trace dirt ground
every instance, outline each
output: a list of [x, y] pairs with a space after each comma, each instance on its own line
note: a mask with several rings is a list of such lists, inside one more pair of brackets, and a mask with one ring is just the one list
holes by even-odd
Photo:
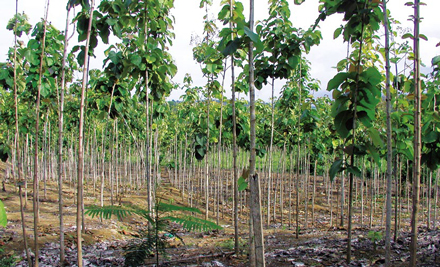
[[[352, 261], [347, 265], [345, 258], [347, 243], [347, 230], [342, 227], [333, 227], [322, 220], [330, 214], [324, 200], [316, 199], [318, 204], [315, 209], [315, 222], [307, 228], [302, 228], [297, 240], [293, 226], [275, 224], [265, 228], [265, 246], [267, 266], [382, 266], [384, 262], [384, 243], [383, 238], [375, 245], [368, 236], [370, 230], [379, 231], [378, 228], [354, 227], [352, 243]], [[233, 224], [230, 215], [223, 215], [219, 223], [224, 228], [219, 231], [200, 233], [187, 233], [177, 226], [173, 226], [184, 242], [170, 238], [166, 252], [160, 258], [161, 266], [248, 266], [247, 247], [248, 238], [246, 216], [240, 217], [240, 254], [233, 254]], [[102, 220], [85, 216], [86, 231], [83, 235], [84, 266], [124, 266], [124, 247], [134, 238], [138, 237], [138, 232], [147, 228], [146, 222], [138, 217], [132, 216], [120, 221], [114, 219]], [[49, 181], [47, 185], [47, 193], [45, 197], [40, 187], [40, 214], [38, 243], [40, 248], [40, 266], [59, 266], [59, 223], [57, 182]], [[18, 190], [12, 181], [5, 181], [5, 192], [0, 192], [0, 197], [6, 208], [8, 224], [5, 229], [0, 229], [0, 247], [3, 251], [0, 257], [13, 256], [19, 258], [15, 266], [27, 266], [23, 246]], [[72, 266], [76, 266], [76, 199], [74, 185], [66, 184], [63, 191], [65, 201], [64, 208], [65, 241], [67, 262]], [[440, 266], [440, 231], [420, 228], [418, 258], [420, 266]], [[396, 242], [392, 241], [392, 266], [408, 266], [410, 237], [408, 227], [399, 232]], [[158, 195], [165, 201], [178, 205], [187, 205], [188, 197], [168, 184], [160, 186]], [[32, 189], [28, 188], [25, 218], [29, 246], [33, 252], [33, 230]], [[146, 198], [141, 192], [123, 193], [116, 204], [135, 204], [146, 207]], [[85, 205], [98, 204], [99, 191], [93, 192], [93, 186], [88, 183], [85, 187], [84, 197]], [[145, 262], [145, 266], [154, 266], [156, 260], [153, 255]], [[108, 191], [105, 195], [105, 204], [110, 205]], [[211, 220], [215, 221], [215, 213], [210, 213]], [[0, 180], [4, 181], [1, 175]]]

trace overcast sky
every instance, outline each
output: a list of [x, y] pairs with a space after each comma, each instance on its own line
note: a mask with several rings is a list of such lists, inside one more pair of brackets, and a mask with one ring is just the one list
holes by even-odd
[[[181, 84], [186, 73], [192, 74], [195, 86], [203, 86], [207, 79], [202, 77], [200, 68], [192, 58], [192, 47], [190, 43], [192, 35], [202, 35], [203, 27], [203, 17], [206, 11], [199, 8], [200, 0], [175, 0], [175, 8], [172, 12], [176, 19], [175, 30], [176, 38], [170, 51], [174, 58], [178, 67], [178, 73], [173, 81]], [[319, 47], [313, 47], [310, 53], [306, 56], [312, 65], [311, 76], [321, 81], [322, 90], [317, 95], [329, 94], [325, 89], [328, 81], [336, 74], [335, 65], [346, 56], [347, 45], [343, 43], [341, 37], [333, 41], [333, 31], [343, 23], [341, 15], [333, 15], [321, 24], [323, 39]], [[425, 0], [426, 6], [422, 6], [421, 15], [424, 19], [421, 25], [421, 33], [425, 34], [430, 40], [421, 42], [421, 51], [422, 61], [429, 67], [434, 56], [440, 54], [440, 47], [434, 47], [440, 40], [439, 20], [440, 0]], [[315, 22], [318, 15], [318, 0], [307, 0], [302, 5], [298, 6], [291, 4], [291, 20], [294, 27], [306, 29]], [[15, 14], [15, 0], [6, 0], [0, 11], [0, 61], [5, 61], [8, 48], [13, 46], [13, 33], [6, 30], [7, 21]], [[30, 19], [30, 23], [34, 25], [43, 17], [45, 0], [19, 0], [18, 12], [26, 12]], [[407, 20], [409, 15], [413, 14], [413, 9], [404, 5], [405, 0], [389, 0], [388, 7], [391, 11], [391, 15], [402, 23], [402, 27], [412, 29], [412, 23]], [[60, 30], [64, 30], [66, 13], [65, 8], [67, 1], [51, 0], [49, 10], [49, 21]], [[255, 0], [255, 20], [261, 20], [267, 17], [267, 0]], [[92, 59], [91, 68], [102, 68], [103, 52], [106, 48], [105, 44], [100, 43], [96, 59]], [[257, 91], [257, 97], [267, 101], [271, 96], [270, 87]], [[220, 0], [214, 0], [214, 4], [209, 11], [210, 16], [217, 16]], [[180, 89], [172, 92], [171, 99], [177, 99], [183, 93]], [[248, 1], [242, 1], [245, 7], [245, 15], [248, 16]], [[276, 81], [277, 95], [282, 85], [282, 81]], [[231, 85], [225, 85], [227, 90]], [[293, 0], [288, 2], [293, 4]], [[229, 98], [231, 93], [227, 93]]]

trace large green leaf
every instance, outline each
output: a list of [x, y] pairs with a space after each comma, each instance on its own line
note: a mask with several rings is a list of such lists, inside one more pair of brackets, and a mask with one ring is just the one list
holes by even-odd
[[331, 79], [328, 83], [327, 90], [330, 91], [334, 89], [337, 89], [341, 84], [342, 83], [349, 77], [350, 77], [350, 73], [342, 72], [340, 72]]
[[382, 139], [378, 130], [374, 128], [370, 128], [368, 129], [369, 135], [372, 141], [375, 146], [381, 147], [385, 144], [384, 143]]
[[383, 79], [383, 77], [377, 69], [376, 67], [371, 67], [361, 73], [361, 77], [365, 78], [368, 82], [375, 86], [376, 85], [378, 85]]
[[358, 167], [354, 166], [349, 166], [348, 168], [347, 166], [347, 171], [357, 177], [361, 177], [362, 174]]
[[353, 117], [353, 113], [349, 110], [345, 110], [339, 113], [338, 113], [334, 120], [334, 123], [336, 130], [342, 138], [346, 138], [348, 136], [349, 132], [352, 128], [352, 125], [350, 125], [350, 121], [351, 123]]
[[232, 41], [228, 42], [228, 43], [225, 48], [221, 51], [222, 53], [225, 57], [230, 55], [236, 52], [237, 50], [240, 46], [242, 42], [242, 39], [240, 38], [236, 38]]
[[251, 39], [258, 51], [259, 50], [263, 50], [263, 44], [260, 39], [258, 35], [252, 31], [247, 27], [246, 26], [242, 29], [244, 29], [244, 33]]
[[0, 225], [4, 227], [8, 226], [7, 225], [7, 218], [5, 208], [3, 203], [0, 199]]
[[340, 27], [338, 28], [334, 31], [334, 33], [333, 38], [336, 39], [339, 37], [342, 32], [343, 28], [344, 27]]
[[367, 151], [369, 154], [373, 159], [376, 164], [377, 164], [380, 168], [381, 164], [380, 156], [376, 149], [372, 144], [368, 143], [366, 145]]
[[343, 170], [342, 166], [343, 162], [343, 159], [339, 159], [334, 162], [333, 163], [329, 170], [329, 176], [331, 181], [333, 181], [338, 172], [342, 171]]
[[247, 188], [248, 184], [248, 182], [241, 176], [240, 176], [237, 182], [238, 184], [238, 191], [243, 191]]
[[295, 69], [297, 66], [299, 62], [299, 60], [298, 56], [292, 55], [294, 56], [289, 57], [288, 60], [289, 66], [293, 69]]
[[422, 137], [422, 142], [427, 143], [425, 144], [433, 143], [438, 140], [438, 133], [434, 131], [430, 131]]

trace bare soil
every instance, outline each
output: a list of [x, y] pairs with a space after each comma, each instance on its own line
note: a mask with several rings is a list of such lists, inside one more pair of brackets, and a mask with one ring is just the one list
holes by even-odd
[[[302, 226], [298, 240], [293, 225], [289, 227], [288, 223], [271, 225], [265, 229], [265, 246], [267, 266], [384, 266], [384, 240], [380, 240], [376, 246], [368, 237], [369, 230], [379, 231], [380, 216], [374, 217], [376, 228], [356, 227], [353, 233], [352, 260], [348, 265], [345, 260], [347, 241], [347, 230], [342, 227], [337, 228], [329, 225], [323, 218], [328, 218], [329, 208], [326, 204], [326, 195], [317, 194], [315, 210], [315, 221], [306, 228]], [[230, 212], [220, 216], [219, 224], [223, 226], [223, 230], [203, 233], [187, 233], [177, 226], [173, 226], [185, 244], [176, 239], [170, 238], [166, 254], [160, 257], [161, 266], [248, 266], [247, 247], [247, 221], [245, 212], [240, 218], [240, 255], [233, 254], [233, 224]], [[102, 220], [85, 216], [86, 231], [83, 235], [84, 254], [84, 266], [124, 266], [124, 248], [130, 240], [138, 236], [138, 232], [146, 229], [147, 225], [145, 221], [135, 216], [128, 217], [121, 221], [114, 219]], [[43, 184], [40, 182], [40, 216], [38, 244], [40, 248], [40, 266], [59, 266], [59, 242], [58, 187], [56, 181], [48, 181], [46, 197], [43, 193]], [[0, 248], [4, 250], [0, 257], [13, 255], [19, 258], [17, 266], [27, 266], [24, 253], [18, 191], [13, 181], [3, 179], [4, 170], [0, 170], [0, 181], [5, 181], [5, 191], [0, 192], [0, 197], [6, 208], [8, 223], [6, 229], [0, 229]], [[65, 244], [67, 260], [71, 266], [76, 266], [76, 199], [74, 185], [66, 183], [63, 189], [64, 199]], [[440, 266], [440, 231], [420, 228], [418, 258], [419, 266]], [[392, 266], [408, 266], [409, 250], [410, 237], [408, 228], [403, 228], [399, 233], [397, 241], [392, 243]], [[188, 196], [165, 182], [158, 191], [158, 196], [164, 201], [179, 205], [188, 205]], [[25, 218], [29, 247], [34, 251], [33, 232], [32, 189], [28, 188]], [[141, 190], [122, 193], [115, 204], [135, 204], [146, 207], [146, 197]], [[84, 200], [86, 206], [99, 204], [99, 190], [93, 191], [93, 184], [85, 185]], [[155, 266], [154, 254], [145, 262], [145, 266]], [[105, 204], [110, 204], [109, 192], [105, 192]], [[211, 220], [215, 221], [216, 213], [210, 213]], [[224, 204], [227, 211], [233, 209]]]

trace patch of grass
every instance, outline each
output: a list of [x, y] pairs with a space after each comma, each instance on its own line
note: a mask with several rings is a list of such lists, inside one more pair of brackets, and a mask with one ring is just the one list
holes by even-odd
[[15, 266], [16, 261], [17, 263], [17, 258], [13, 255], [3, 255], [4, 251], [4, 250], [0, 248], [0, 267], [10, 267]]
[[[235, 241], [234, 238], [230, 238], [219, 242], [217, 245], [222, 248], [230, 250], [234, 250], [235, 245]], [[246, 241], [240, 238], [239, 239], [239, 250], [242, 252], [247, 244], [247, 242]]]
[[372, 241], [374, 248], [375, 252], [377, 250], [377, 246], [378, 242], [382, 240], [383, 238], [382, 233], [380, 232], [373, 231], [369, 231], [367, 237]]

